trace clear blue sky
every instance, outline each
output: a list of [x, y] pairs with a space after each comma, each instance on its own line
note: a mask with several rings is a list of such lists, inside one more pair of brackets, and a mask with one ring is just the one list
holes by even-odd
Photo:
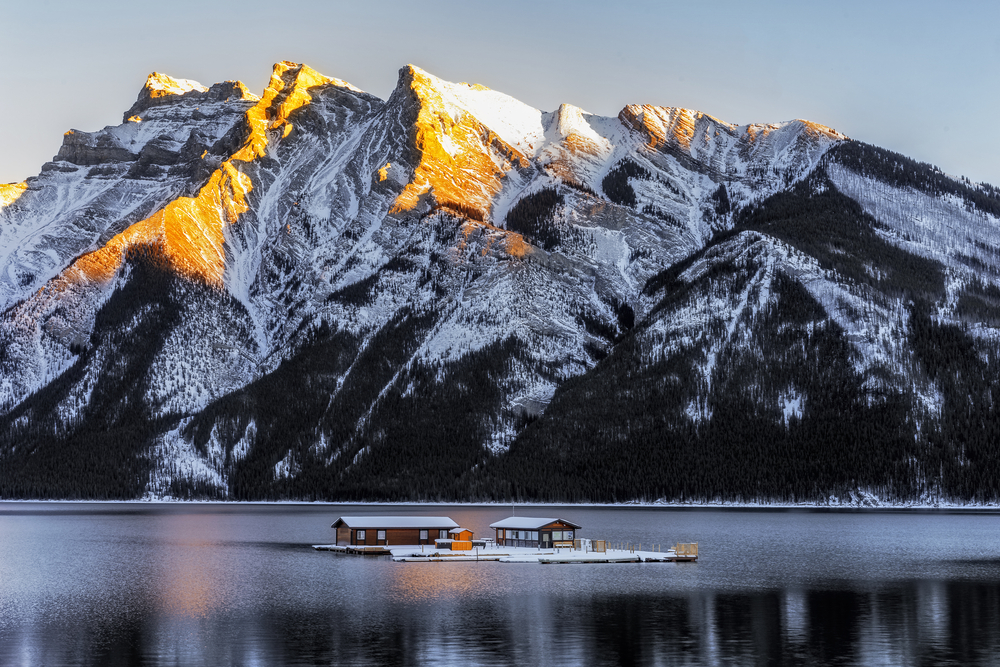
[[512, 0], [482, 3], [471, 0], [382, 0], [372, 3], [301, 0], [295, 2], [190, 0], [147, 2], [37, 0], [6, 4], [0, 24], [0, 116], [0, 182], [18, 181], [33, 174], [57, 152], [63, 132], [71, 128], [93, 130], [119, 122], [151, 70], [210, 83], [239, 78], [259, 95], [276, 60], [300, 61], [384, 98], [394, 87], [398, 68], [412, 62], [447, 80], [478, 82], [548, 111], [567, 101], [597, 114], [614, 115], [628, 102], [695, 108], [733, 123], [774, 122], [800, 117], [826, 124], [850, 136], [938, 165], [947, 172], [1000, 185], [1000, 3], [954, 0], [947, 2], [876, 0], [823, 3], [775, 0], [715, 3], [575, 0]]

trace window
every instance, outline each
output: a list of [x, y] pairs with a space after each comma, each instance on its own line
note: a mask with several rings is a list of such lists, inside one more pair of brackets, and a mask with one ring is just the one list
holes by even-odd
[[562, 531], [553, 531], [552, 535], [552, 539], [555, 541], [562, 541], [563, 537], [562, 538], [563, 534]]
[[574, 538], [574, 532], [572, 531], [564, 531], [564, 539], [567, 540], [573, 540]]
[[425, 530], [420, 530], [419, 537], [420, 540], [427, 540], [428, 538], [428, 530], [424, 529]]
[[385, 541], [386, 537], [386, 531], [384, 530], [378, 530], [377, 533], [377, 540]]
[[529, 540], [530, 539], [536, 541], [538, 540], [538, 532], [536, 531], [531, 531]]
[[364, 530], [357, 530], [356, 533], [356, 541], [361, 542], [363, 542], [366, 538], [366, 531]]
[[445, 529], [440, 529], [439, 532], [439, 539], [447, 539], [448, 537], [448, 531]]

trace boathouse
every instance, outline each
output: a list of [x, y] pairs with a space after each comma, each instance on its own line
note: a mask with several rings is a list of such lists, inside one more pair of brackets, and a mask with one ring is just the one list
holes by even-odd
[[341, 517], [331, 525], [336, 531], [336, 544], [340, 546], [433, 545], [437, 539], [448, 539], [450, 530], [460, 526], [448, 517], [402, 516], [365, 516], [363, 517]]
[[582, 527], [563, 519], [514, 516], [491, 524], [490, 527], [496, 529], [496, 545], [501, 546], [516, 547], [549, 548], [566, 546], [572, 547], [577, 531]]

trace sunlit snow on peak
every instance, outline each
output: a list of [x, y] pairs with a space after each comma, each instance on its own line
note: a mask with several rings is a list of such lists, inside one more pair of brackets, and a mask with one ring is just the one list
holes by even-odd
[[176, 79], [165, 74], [154, 72], [148, 76], [144, 88], [148, 90], [151, 97], [161, 97], [171, 95], [181, 95], [193, 91], [205, 92], [209, 89], [196, 81], [185, 79]]

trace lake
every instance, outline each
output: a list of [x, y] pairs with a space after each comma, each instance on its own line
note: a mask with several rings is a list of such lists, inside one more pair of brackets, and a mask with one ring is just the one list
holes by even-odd
[[516, 507], [517, 515], [561, 517], [582, 525], [579, 536], [653, 546], [698, 541], [701, 555], [698, 563], [570, 565], [478, 563], [395, 563], [385, 557], [349, 556], [312, 550], [309, 545], [334, 542], [330, 525], [340, 515], [448, 515], [480, 537], [493, 536], [488, 524], [511, 515], [511, 507], [100, 503], [17, 503], [0, 503], [0, 665], [741, 665], [1000, 664], [1000, 514], [982, 511], [840, 511], [563, 507]]

